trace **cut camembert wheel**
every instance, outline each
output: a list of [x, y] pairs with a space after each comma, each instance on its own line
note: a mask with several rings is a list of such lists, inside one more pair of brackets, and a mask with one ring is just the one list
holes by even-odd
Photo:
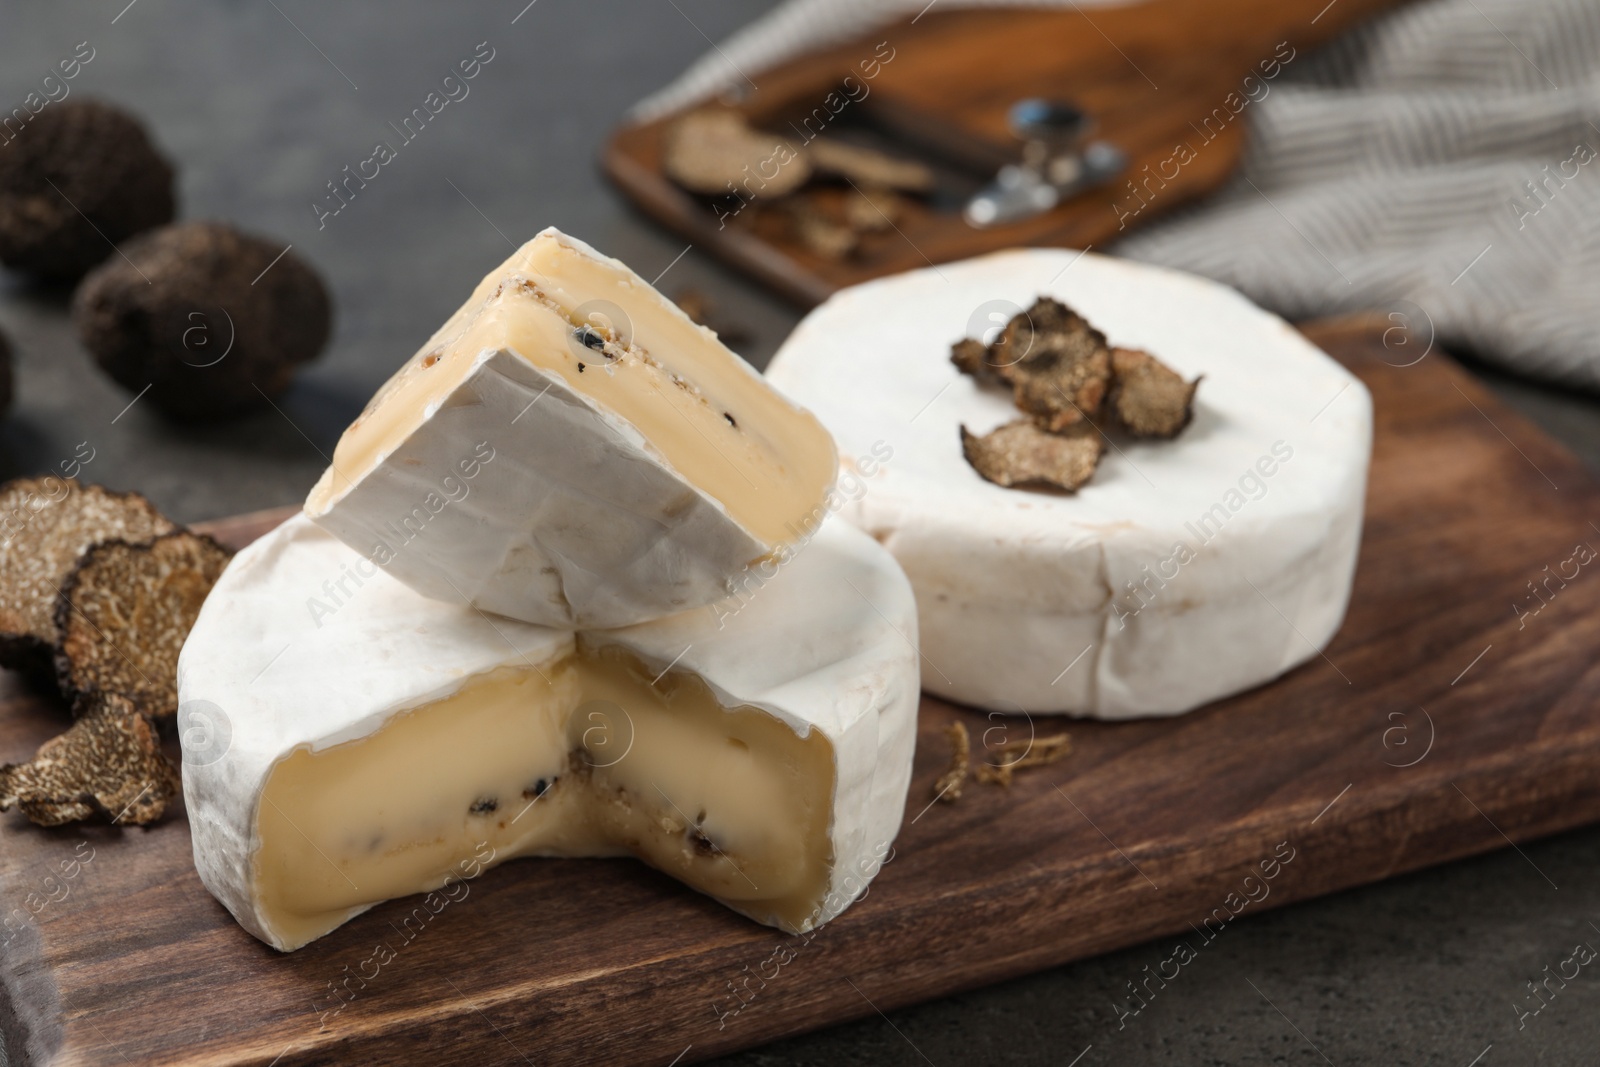
[[[1360, 382], [1282, 321], [1222, 285], [1176, 272], [1089, 254], [1043, 249], [1011, 251], [867, 283], [838, 293], [808, 316], [772, 360], [768, 378], [823, 419], [846, 457], [838, 491], [843, 515], [886, 545], [908, 572], [918, 601], [926, 689], [959, 701], [1002, 711], [1061, 712], [1109, 718], [1178, 713], [1263, 682], [1317, 654], [1337, 628], [1346, 609], [1359, 541], [1372, 426], [1370, 396]], [[1119, 346], [1151, 353], [1189, 382], [1203, 375], [1191, 423], [1173, 440], [1136, 440], [1112, 428], [1099, 470], [1074, 495], [1008, 488], [986, 481], [963, 457], [962, 425], [979, 437], [1018, 417], [1010, 390], [978, 383], [950, 363], [951, 344], [981, 334], [985, 342], [1043, 294], [1062, 301]], [[873, 456], [870, 477], [850, 457]]]
[[746, 571], [806, 535], [821, 518], [838, 467], [833, 442], [815, 418], [778, 394], [754, 370], [624, 265], [553, 229], [546, 229], [485, 278], [464, 305], [381, 390], [339, 442], [329, 469], [310, 495], [305, 509], [318, 523], [385, 571], [427, 595], [550, 626], [619, 627], [707, 604], [731, 594]]
[[[829, 921], [859, 895], [887, 857], [901, 821], [910, 776], [919, 690], [915, 608], [908, 582], [887, 552], [844, 522], [825, 522], [805, 550], [769, 567], [735, 601], [624, 629], [578, 634], [518, 622], [420, 596], [299, 515], [237, 555], [219, 580], [184, 646], [178, 669], [185, 797], [199, 877], [247, 930], [280, 950], [293, 950], [385, 899], [438, 889], [462, 866], [525, 856], [634, 856], [758, 921], [797, 933]], [[348, 593], [335, 608], [326, 601], [330, 584]]]

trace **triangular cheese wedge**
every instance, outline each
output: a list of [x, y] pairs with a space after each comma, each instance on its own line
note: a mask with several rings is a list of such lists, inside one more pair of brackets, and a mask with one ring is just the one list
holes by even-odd
[[746, 570], [804, 536], [823, 518], [838, 466], [832, 439], [816, 419], [774, 391], [759, 374], [626, 266], [553, 229], [544, 230], [484, 279], [464, 305], [381, 390], [339, 442], [329, 469], [308, 497], [307, 511], [319, 524], [391, 574], [427, 595], [551, 626], [619, 626], [652, 619], [726, 597]]

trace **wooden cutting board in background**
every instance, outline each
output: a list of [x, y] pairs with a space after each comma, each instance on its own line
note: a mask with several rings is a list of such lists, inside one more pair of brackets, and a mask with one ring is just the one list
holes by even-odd
[[[935, 166], [941, 191], [926, 203], [911, 201], [894, 229], [866, 236], [856, 258], [832, 261], [808, 250], [760, 204], [743, 210], [724, 227], [707, 200], [686, 193], [663, 174], [664, 142], [676, 114], [616, 129], [601, 155], [605, 172], [644, 213], [803, 306], [815, 305], [837, 289], [876, 277], [1020, 245], [1096, 247], [1223, 184], [1241, 155], [1250, 106], [1240, 104], [1246, 75], [1258, 76], [1249, 92], [1261, 99], [1261, 62], [1292, 55], [1289, 67], [1317, 45], [1399, 0], [1148, 0], [1116, 8], [932, 10], [873, 32], [870, 36], [749, 74], [756, 88], [741, 79], [737, 108], [757, 124], [782, 133], [819, 107], [850, 73], [862, 84], [860, 67], [885, 41], [893, 56], [827, 126], [827, 132], [859, 137]], [[1119, 145], [1131, 158], [1125, 177], [1027, 221], [981, 231], [962, 220], [961, 205], [1004, 163], [1019, 159], [1020, 145], [1005, 127], [1008, 107], [1031, 95], [1073, 100], [1099, 120], [1098, 136]], [[1194, 157], [1180, 167], [1172, 162], [1178, 145], [1189, 146]], [[1143, 200], [1126, 183], [1139, 184]]]
[[[896, 851], [865, 898], [812, 938], [792, 938], [756, 925], [630, 860], [516, 861], [487, 872], [408, 939], [399, 930], [421, 898], [385, 903], [300, 951], [280, 956], [239, 929], [195, 877], [182, 807], [148, 830], [88, 826], [46, 830], [0, 815], [0, 1028], [12, 1064], [87, 1067], [451, 1063], [681, 1064], [1168, 935], [1147, 949], [1152, 970], [1185, 938], [1201, 956], [1183, 972], [1204, 974], [1203, 928], [1226, 938], [1230, 911], [1254, 912], [1600, 820], [1600, 577], [1587, 568], [1539, 601], [1527, 586], [1572, 558], [1579, 541], [1600, 547], [1600, 489], [1576, 460], [1437, 353], [1405, 368], [1383, 344], [1384, 325], [1314, 325], [1307, 333], [1364, 379], [1376, 398], [1376, 436], [1364, 537], [1349, 616], [1326, 653], [1271, 684], [1180, 718], [1119, 723], [1037, 722], [1040, 732], [1070, 729], [1076, 749], [1063, 763], [1021, 774], [1010, 789], [972, 783], [957, 804], [930, 803], [949, 756], [944, 725], [962, 718], [978, 744], [997, 721], [933, 700], [923, 700], [913, 785]], [[20, 760], [65, 724], [62, 709], [7, 675], [0, 683], [0, 760]], [[242, 546], [283, 518], [281, 512], [214, 523], [216, 535]], [[368, 975], [336, 1015], [329, 984]], [[1530, 863], [1527, 899], [1554, 890]], [[382, 943], [394, 957], [376, 969], [370, 961]]]

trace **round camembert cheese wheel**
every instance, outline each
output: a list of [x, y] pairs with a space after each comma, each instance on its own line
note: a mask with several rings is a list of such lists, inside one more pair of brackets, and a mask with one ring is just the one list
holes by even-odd
[[514, 856], [634, 856], [760, 922], [798, 933], [825, 923], [854, 901], [884, 861], [900, 825], [909, 782], [919, 693], [915, 609], [909, 584], [891, 557], [869, 538], [838, 520], [823, 524], [804, 551], [776, 560], [731, 601], [626, 629], [578, 633], [535, 626], [420, 596], [304, 517], [298, 515], [238, 554], [213, 589], [182, 651], [178, 671], [185, 796], [199, 877], [247, 931], [280, 950], [296, 949], [385, 899], [434, 891]]
[[[1372, 427], [1371, 398], [1360, 382], [1288, 325], [1227, 287], [1189, 275], [1090, 254], [1042, 249], [1010, 251], [862, 284], [836, 294], [807, 317], [775, 356], [767, 377], [822, 419], [838, 441], [842, 466], [837, 510], [889, 548], [911, 578], [918, 602], [926, 689], [957, 701], [1000, 711], [1075, 714], [1111, 719], [1179, 713], [1266, 681], [1318, 654], [1341, 623], [1358, 551]], [[1000, 327], [1042, 295], [1054, 297], [1081, 314], [1115, 346], [1144, 349], [1199, 385], [1193, 421], [1173, 440], [1133, 440], [1113, 433], [1093, 479], [1075, 494], [1005, 488], [982, 479], [963, 457], [960, 426], [980, 435], [1021, 417], [1009, 390], [979, 384], [950, 363], [951, 344], [967, 336], [990, 342]]]

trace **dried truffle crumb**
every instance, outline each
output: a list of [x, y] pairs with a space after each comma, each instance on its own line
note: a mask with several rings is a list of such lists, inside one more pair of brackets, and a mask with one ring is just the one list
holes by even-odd
[[179, 787], [178, 773], [161, 751], [157, 732], [147, 718], [136, 711], [131, 702], [117, 695], [96, 693], [87, 698], [77, 721], [62, 734], [44, 743], [30, 762], [0, 767], [0, 811], [18, 807], [34, 823], [51, 827], [100, 815], [116, 825], [146, 824], [160, 817]]
[[723, 412], [723, 416], [730, 426], [737, 428], [738, 424], [734, 417], [730, 412]]
[[1093, 426], [1080, 424], [1058, 433], [1047, 432], [1028, 419], [1008, 423], [981, 437], [974, 435], [963, 425], [960, 429], [963, 453], [969, 464], [985, 479], [1004, 487], [1053, 487], [1073, 492], [1090, 480], [1105, 449], [1104, 439]]
[[549, 779], [539, 778], [531, 787], [523, 790], [522, 795], [523, 799], [533, 800], [543, 796], [558, 779]]
[[317, 357], [330, 335], [332, 312], [330, 298], [318, 274], [280, 242], [270, 242], [216, 222], [194, 222], [165, 227], [137, 238], [86, 278], [74, 296], [74, 314], [80, 337], [103, 370], [132, 393], [148, 389], [145, 401], [173, 420], [193, 422], [215, 420], [264, 407], [287, 389], [298, 366]]
[[481, 815], [493, 813], [498, 809], [498, 798], [492, 797], [482, 797], [475, 799], [469, 807], [469, 814], [476, 815]]
[[63, 585], [55, 610], [59, 644], [56, 654], [57, 676], [63, 691], [71, 696], [94, 690], [127, 697], [140, 711], [160, 721], [177, 713], [176, 668], [178, 655], [208, 593], [230, 558], [230, 552], [209, 537], [182, 529], [138, 545], [120, 540], [101, 542], [84, 553]]
[[692, 111], [673, 125], [666, 138], [664, 168], [670, 179], [691, 192], [713, 196], [737, 195], [743, 199], [775, 199], [795, 191], [810, 178], [812, 168], [800, 150], [788, 139], [754, 129], [739, 113], [718, 107]]
[[959, 720], [954, 720], [946, 726], [946, 735], [951, 745], [951, 758], [948, 770], [934, 782], [935, 798], [950, 804], [961, 798], [963, 785], [967, 776], [970, 757], [970, 738], [965, 724]]
[[0, 263], [51, 280], [73, 280], [112, 255], [114, 246], [142, 232], [169, 222], [175, 215], [173, 168], [154, 147], [143, 125], [127, 112], [97, 101], [77, 99], [55, 103], [30, 118], [23, 132], [0, 147]]
[[976, 777], [986, 783], [1009, 787], [1016, 771], [1054, 763], [1071, 752], [1070, 735], [1064, 732], [1046, 737], [1032, 737], [1004, 743], [990, 752], [991, 760], [978, 766]]
[[1113, 378], [1107, 405], [1112, 424], [1137, 437], [1170, 438], [1177, 436], [1191, 421], [1194, 396], [1200, 381], [1185, 382], [1182, 376], [1148, 353], [1140, 350], [1117, 348], [1111, 354]]
[[55, 615], [57, 597], [79, 557], [94, 543], [115, 538], [141, 542], [176, 529], [147, 499], [135, 493], [115, 493], [96, 485], [85, 486], [72, 479], [49, 476], [13, 480], [0, 487], [0, 665], [41, 673], [50, 672], [52, 651], [57, 639]]
[[581, 325], [574, 330], [574, 337], [587, 348], [603, 352], [607, 339], [588, 325]]

